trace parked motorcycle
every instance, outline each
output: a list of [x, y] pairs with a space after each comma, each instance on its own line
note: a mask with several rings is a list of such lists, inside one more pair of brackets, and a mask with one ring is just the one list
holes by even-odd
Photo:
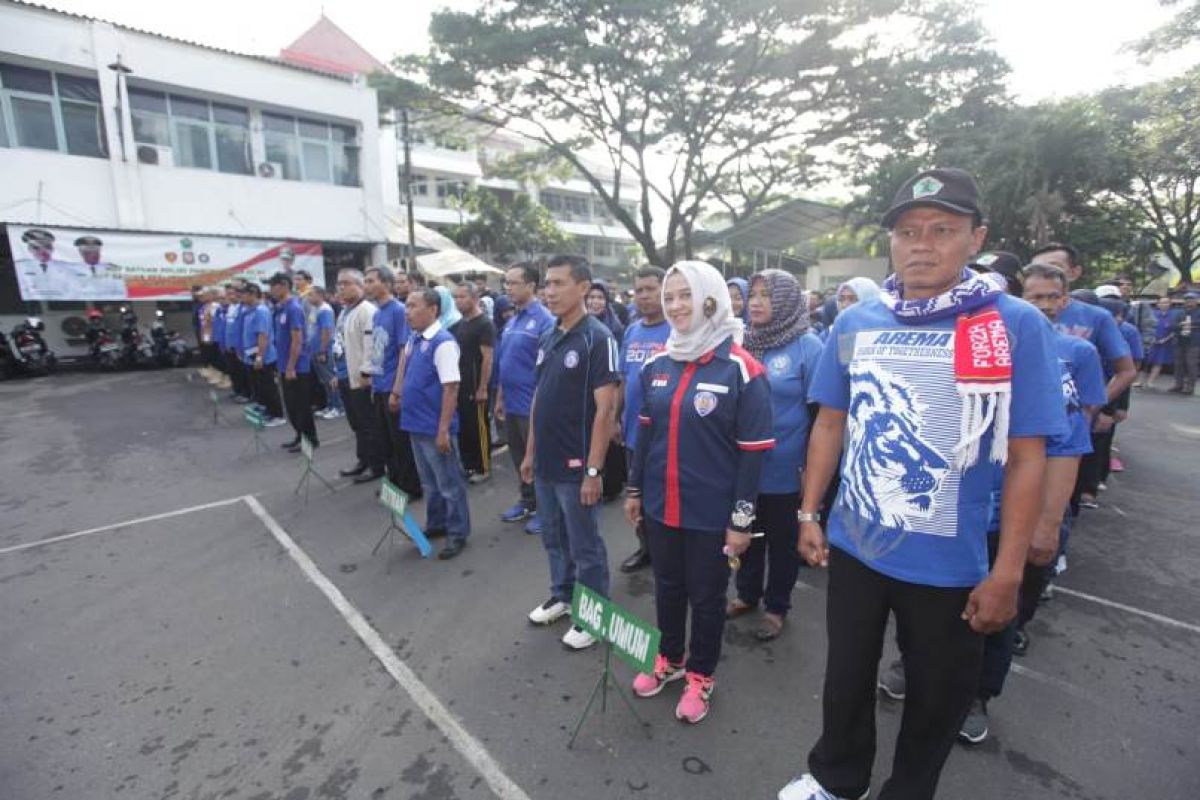
[[16, 370], [16, 357], [8, 338], [3, 331], [0, 331], [0, 379], [9, 378]]
[[179, 334], [175, 331], [165, 327], [164, 314], [163, 310], [155, 310], [155, 320], [151, 327], [151, 334], [155, 357], [160, 366], [181, 367], [188, 365], [191, 355], [190, 349]]
[[122, 346], [121, 355], [122, 361], [129, 366], [142, 367], [152, 366], [155, 361], [154, 349], [152, 344], [138, 328], [138, 318], [132, 310], [126, 307], [120, 307], [122, 326], [120, 337]]
[[29, 317], [14, 327], [11, 334], [11, 348], [14, 354], [16, 371], [32, 375], [45, 375], [54, 370], [57, 364], [57, 357], [47, 345], [42, 335], [45, 327], [41, 319], [34, 317]]
[[121, 364], [121, 345], [104, 324], [102, 313], [96, 309], [92, 309], [87, 313], [88, 320], [85, 338], [89, 345], [89, 356], [93, 363], [101, 369], [109, 371], [119, 368]]

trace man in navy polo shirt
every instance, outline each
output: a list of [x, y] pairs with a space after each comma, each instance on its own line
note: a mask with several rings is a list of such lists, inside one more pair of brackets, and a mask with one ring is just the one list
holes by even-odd
[[[626, 329], [621, 347], [620, 360], [624, 392], [621, 430], [628, 463], [632, 461], [639, 426], [638, 415], [642, 402], [641, 370], [645, 363], [664, 349], [670, 333], [670, 326], [664, 315], [661, 298], [664, 270], [654, 266], [645, 266], [635, 274], [634, 297], [638, 318]], [[621, 563], [620, 570], [626, 573], [634, 572], [651, 564], [643, 525], [639, 523], [635, 531], [639, 544], [638, 549]]]
[[[559, 255], [549, 259], [546, 275], [547, 308], [558, 317], [558, 325], [543, 337], [537, 358], [537, 384], [530, 415], [529, 445], [521, 467], [522, 481], [534, 482], [551, 576], [551, 597], [528, 614], [534, 624], [548, 625], [568, 613], [576, 581], [606, 597], [609, 589], [607, 552], [598, 528], [598, 504], [602, 495], [602, 471], [614, 426], [620, 377], [616, 342], [605, 325], [586, 311], [584, 302], [593, 278], [587, 260], [577, 256]], [[561, 638], [566, 647], [578, 650], [592, 646], [597, 640], [575, 625]]]
[[441, 312], [439, 295], [436, 291], [426, 288], [409, 291], [406, 302], [408, 322], [413, 332], [404, 349], [400, 367], [400, 428], [408, 433], [422, 485], [427, 489], [426, 534], [432, 536], [442, 532], [448, 538], [438, 557], [443, 560], [455, 558], [462, 550], [471, 531], [466, 484], [460, 463], [457, 439], [459, 421], [457, 412], [459, 384], [461, 380], [459, 365], [460, 349], [453, 335], [442, 328], [438, 319]]
[[[510, 455], [518, 472], [528, 452], [527, 442], [530, 426], [530, 410], [536, 382], [535, 370], [540, 340], [554, 325], [552, 316], [535, 297], [539, 278], [537, 269], [528, 262], [509, 267], [503, 283], [516, 311], [504, 329], [497, 355], [498, 386], [494, 413], [496, 418], [504, 423]], [[500, 516], [504, 522], [519, 522], [532, 516], [536, 508], [536, 494], [531, 482], [521, 478], [520, 499]], [[527, 525], [527, 533], [541, 533], [536, 518]]]
[[311, 402], [311, 358], [305, 338], [305, 313], [300, 300], [292, 294], [293, 278], [279, 271], [268, 280], [270, 294], [277, 304], [274, 311], [274, 340], [281, 370], [283, 400], [287, 417], [295, 432], [295, 437], [281, 446], [289, 452], [299, 454], [301, 436], [307, 437], [314, 447], [319, 446]]

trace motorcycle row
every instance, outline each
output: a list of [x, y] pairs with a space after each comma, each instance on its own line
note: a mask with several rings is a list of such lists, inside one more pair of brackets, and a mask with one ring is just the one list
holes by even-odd
[[[88, 310], [85, 336], [88, 346], [87, 361], [99, 369], [110, 371], [125, 368], [185, 367], [191, 359], [191, 349], [178, 333], [165, 327], [163, 311], [157, 309], [148, 336], [138, 327], [138, 318], [132, 310], [122, 306], [120, 310], [121, 330], [114, 334], [105, 324], [103, 314], [97, 309]], [[22, 375], [37, 376], [50, 374], [58, 364], [58, 357], [48, 346], [43, 335], [46, 326], [40, 318], [29, 317], [14, 327], [8, 337], [0, 330], [0, 378]]]

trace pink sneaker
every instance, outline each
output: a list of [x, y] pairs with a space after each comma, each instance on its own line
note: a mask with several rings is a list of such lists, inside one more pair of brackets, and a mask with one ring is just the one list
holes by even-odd
[[714, 678], [688, 671], [686, 675], [687, 685], [676, 708], [676, 717], [691, 724], [695, 724], [703, 720], [707, 715], [714, 683]]
[[682, 663], [672, 664], [665, 656], [658, 654], [655, 659], [654, 670], [651, 674], [641, 673], [636, 676], [633, 682], [633, 690], [636, 695], [643, 698], [648, 698], [657, 695], [666, 684], [684, 677], [685, 671]]
[[1115, 472], [1123, 472], [1124, 468], [1123, 464], [1121, 460], [1115, 456], [1111, 456], [1110, 459], [1110, 471]]

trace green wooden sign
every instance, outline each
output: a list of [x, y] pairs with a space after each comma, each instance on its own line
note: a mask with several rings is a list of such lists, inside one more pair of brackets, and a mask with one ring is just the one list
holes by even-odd
[[594, 637], [611, 644], [613, 651], [628, 664], [641, 672], [653, 672], [655, 657], [658, 651], [661, 634], [659, 630], [603, 596], [576, 582], [571, 611], [574, 622]]
[[314, 453], [314, 448], [311, 442], [307, 436], [301, 436], [300, 447], [304, 458], [310, 463], [313, 461]]
[[263, 415], [254, 409], [248, 407], [243, 409], [243, 414], [246, 421], [250, 426], [256, 430], [263, 430], [265, 427]]
[[403, 517], [407, 509], [408, 495], [402, 491], [391, 482], [385, 478], [383, 479], [379, 495], [381, 504], [398, 517]]

